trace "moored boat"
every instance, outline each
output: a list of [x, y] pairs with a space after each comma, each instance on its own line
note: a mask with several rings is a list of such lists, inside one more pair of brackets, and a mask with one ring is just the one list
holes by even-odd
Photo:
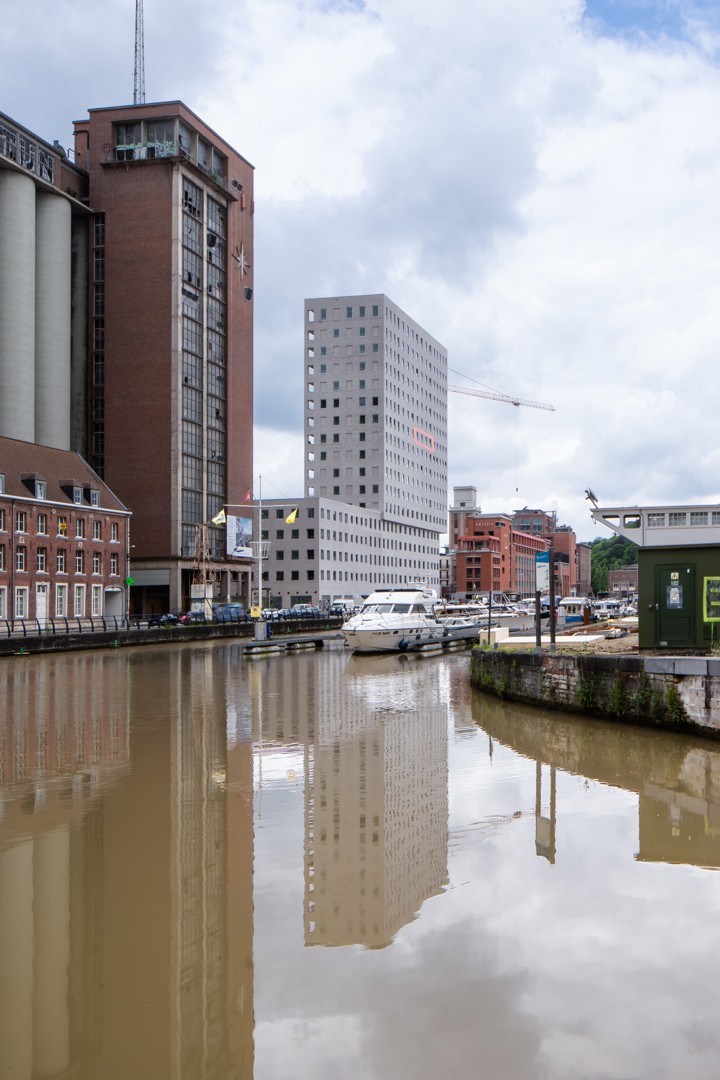
[[400, 652], [412, 651], [436, 644], [441, 646], [457, 641], [476, 640], [484, 624], [479, 616], [439, 618], [436, 612], [438, 597], [434, 590], [420, 585], [411, 585], [405, 588], [376, 590], [364, 602], [359, 612], [344, 623], [341, 631], [347, 644], [354, 652], [365, 653]]

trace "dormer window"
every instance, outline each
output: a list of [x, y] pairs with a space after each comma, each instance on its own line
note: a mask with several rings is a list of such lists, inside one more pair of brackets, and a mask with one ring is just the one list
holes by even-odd
[[0, 494], [5, 494], [5, 474], [0, 473]]
[[83, 501], [83, 492], [82, 487], [78, 486], [73, 486], [72, 491], [72, 495], [73, 503], [77, 505], [82, 505]]
[[36, 498], [41, 499], [46, 499], [47, 495], [47, 490], [46, 481], [38, 479], [35, 483], [35, 494]]

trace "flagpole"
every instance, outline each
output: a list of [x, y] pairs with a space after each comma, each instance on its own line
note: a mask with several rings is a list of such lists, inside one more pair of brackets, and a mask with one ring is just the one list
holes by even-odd
[[262, 475], [258, 476], [258, 518], [257, 541], [257, 565], [258, 587], [258, 608], [262, 613], [262, 556], [261, 533], [262, 511]]

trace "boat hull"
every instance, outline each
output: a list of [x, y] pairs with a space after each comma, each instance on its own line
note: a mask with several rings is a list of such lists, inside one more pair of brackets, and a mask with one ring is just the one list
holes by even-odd
[[481, 627], [476, 624], [452, 627], [439, 624], [437, 626], [372, 628], [355, 628], [343, 627], [342, 632], [346, 642], [353, 652], [367, 654], [372, 653], [409, 652], [423, 649], [430, 645], [446, 646], [456, 642], [477, 641]]

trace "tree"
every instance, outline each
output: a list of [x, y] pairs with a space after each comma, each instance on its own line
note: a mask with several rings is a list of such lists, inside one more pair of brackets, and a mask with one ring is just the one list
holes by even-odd
[[616, 535], [610, 538], [598, 538], [591, 543], [591, 581], [594, 594], [607, 591], [608, 583], [608, 571], [617, 569], [621, 567], [636, 564], [638, 560], [638, 547], [632, 542], [620, 536]]

